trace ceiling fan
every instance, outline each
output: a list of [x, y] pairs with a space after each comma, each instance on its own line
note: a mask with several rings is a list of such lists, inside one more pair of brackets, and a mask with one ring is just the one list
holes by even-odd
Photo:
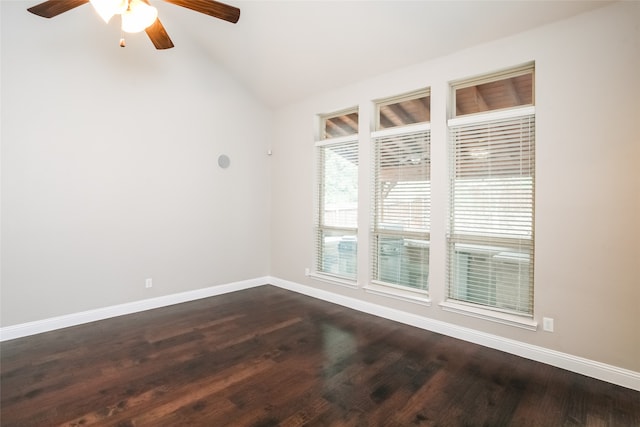
[[[122, 15], [122, 31], [132, 33], [139, 32], [144, 30], [157, 49], [168, 49], [174, 46], [165, 29], [157, 16], [157, 9], [151, 6], [148, 0], [49, 0], [27, 9], [30, 13], [47, 18], [51, 18], [77, 7], [90, 2], [106, 23], [115, 15]], [[240, 16], [240, 9], [214, 0], [163, 0], [182, 7], [233, 23], [237, 23]], [[125, 47], [124, 36], [120, 41], [120, 46]]]

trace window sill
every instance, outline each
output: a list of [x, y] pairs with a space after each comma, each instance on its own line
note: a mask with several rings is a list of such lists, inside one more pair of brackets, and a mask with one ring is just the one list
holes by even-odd
[[317, 272], [307, 274], [307, 277], [324, 282], [349, 288], [353, 289], [357, 289], [358, 285], [356, 281], [345, 279], [338, 277]]
[[431, 306], [431, 302], [427, 291], [406, 289], [398, 287], [395, 287], [379, 283], [373, 282], [363, 288], [369, 293], [397, 299], [414, 303], [426, 306]]
[[498, 312], [456, 302], [446, 301], [439, 304], [443, 310], [455, 313], [511, 326], [522, 328], [527, 330], [536, 331], [538, 323], [532, 319], [506, 313]]

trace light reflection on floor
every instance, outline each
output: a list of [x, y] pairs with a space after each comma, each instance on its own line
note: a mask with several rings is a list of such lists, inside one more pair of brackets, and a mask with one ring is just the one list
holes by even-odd
[[327, 323], [322, 323], [323, 341], [323, 370], [326, 374], [332, 372], [337, 365], [357, 352], [357, 344], [353, 335], [349, 332]]

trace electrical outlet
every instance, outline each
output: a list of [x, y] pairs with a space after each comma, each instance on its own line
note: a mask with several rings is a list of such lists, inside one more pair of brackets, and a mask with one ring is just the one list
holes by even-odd
[[145, 281], [145, 288], [151, 288], [153, 286], [152, 279], [153, 278], [147, 278]]
[[554, 319], [552, 318], [543, 317], [543, 330], [549, 332], [553, 332], [554, 330]]
[[305, 276], [309, 276], [310, 274], [310, 270], [309, 268], [305, 268]]

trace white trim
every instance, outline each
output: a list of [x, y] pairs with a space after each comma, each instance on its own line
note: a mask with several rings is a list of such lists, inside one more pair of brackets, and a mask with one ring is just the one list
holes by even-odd
[[387, 297], [393, 298], [426, 306], [431, 306], [431, 301], [427, 291], [418, 290], [414, 290], [404, 287], [396, 286], [382, 282], [372, 281], [370, 284], [363, 287], [366, 292]]
[[484, 309], [469, 305], [448, 301], [444, 301], [439, 304], [443, 310], [463, 315], [512, 326], [522, 328], [527, 330], [536, 331], [538, 324], [535, 320], [516, 315], [514, 315], [497, 311]]
[[535, 106], [527, 106], [523, 107], [512, 108], [482, 113], [471, 114], [459, 117], [448, 119], [448, 126], [451, 127], [462, 126], [491, 121], [505, 120], [519, 117], [523, 117], [535, 114]]
[[530, 344], [440, 321], [352, 298], [314, 288], [274, 277], [270, 277], [269, 281], [272, 285], [370, 314], [473, 343], [495, 349], [601, 380], [635, 390], [640, 391], [640, 372], [633, 371]]
[[355, 134], [340, 137], [336, 137], [322, 140], [315, 142], [315, 146], [318, 147], [332, 145], [345, 143], [350, 142], [355, 142], [359, 141], [359, 136], [357, 133]]
[[535, 61], [531, 61], [524, 64], [509, 69], [474, 77], [461, 79], [451, 82], [451, 88], [455, 90], [458, 89], [462, 89], [474, 86], [488, 83], [497, 82], [502, 80], [525, 75], [528, 74], [532, 74], [535, 78]]
[[427, 123], [421, 123], [408, 125], [389, 128], [372, 132], [371, 135], [372, 138], [388, 137], [390, 136], [401, 135], [419, 132], [423, 132], [431, 129], [431, 125], [428, 121]]
[[321, 273], [322, 272], [313, 272], [307, 275], [313, 279], [332, 284], [354, 289], [358, 288], [357, 282]]
[[87, 323], [172, 305], [260, 286], [269, 282], [267, 277], [252, 279], [174, 294], [101, 308], [30, 322], [0, 328], [0, 342]]

